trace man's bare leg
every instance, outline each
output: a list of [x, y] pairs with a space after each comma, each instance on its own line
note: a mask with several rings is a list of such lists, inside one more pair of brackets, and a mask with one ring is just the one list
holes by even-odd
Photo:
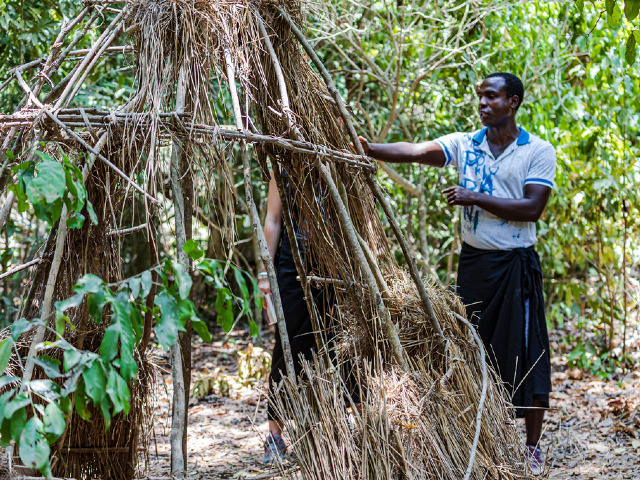
[[527, 410], [524, 415], [527, 437], [526, 443], [533, 446], [537, 446], [541, 437], [545, 408], [544, 410], [545, 405], [541, 401], [534, 399], [532, 403], [532, 407], [538, 407], [538, 408]]

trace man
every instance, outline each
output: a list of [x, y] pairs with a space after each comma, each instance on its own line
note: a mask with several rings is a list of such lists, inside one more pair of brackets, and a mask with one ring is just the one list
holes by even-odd
[[495, 73], [488, 76], [477, 89], [480, 119], [485, 128], [471, 133], [453, 133], [432, 141], [415, 144], [403, 142], [391, 144], [372, 144], [361, 138], [366, 154], [383, 161], [421, 163], [438, 167], [455, 165], [459, 173], [459, 185], [444, 189], [448, 204], [462, 207], [462, 230], [463, 244], [459, 261], [457, 290], [467, 308], [467, 314], [476, 323], [492, 363], [510, 392], [519, 417], [524, 416], [532, 468], [539, 471], [542, 467], [541, 451], [537, 448], [540, 439], [544, 411], [549, 405], [549, 394], [551, 390], [549, 344], [544, 312], [540, 260], [533, 247], [536, 240], [535, 223], [543, 212], [552, 189], [556, 162], [555, 150], [550, 144], [518, 127], [515, 118], [523, 99], [524, 89], [520, 78], [508, 73]]

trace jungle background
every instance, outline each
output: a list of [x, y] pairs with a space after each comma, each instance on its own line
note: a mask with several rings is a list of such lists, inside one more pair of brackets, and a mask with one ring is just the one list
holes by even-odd
[[[374, 142], [421, 141], [456, 131], [478, 129], [474, 86], [489, 72], [506, 71], [520, 75], [525, 85], [525, 99], [518, 115], [520, 125], [555, 145], [558, 157], [556, 185], [543, 218], [538, 223], [538, 249], [544, 270], [548, 323], [553, 333], [553, 354], [557, 381], [581, 380], [620, 390], [614, 400], [637, 390], [627, 386], [640, 361], [639, 307], [640, 207], [639, 129], [640, 61], [636, 58], [640, 39], [639, 1], [616, 2], [412, 1], [374, 1], [329, 0], [309, 5], [310, 37], [358, 121], [359, 133]], [[241, 188], [233, 218], [224, 214], [222, 198], [213, 201], [203, 193], [196, 201], [193, 250], [228, 266], [219, 282], [205, 282], [206, 275], [195, 275], [190, 295], [198, 316], [210, 325], [219, 356], [235, 358], [251, 344], [268, 346], [271, 330], [262, 324], [262, 313], [252, 281], [257, 272], [257, 250]], [[454, 286], [459, 240], [459, 212], [448, 207], [440, 191], [457, 180], [453, 169], [380, 165], [379, 174], [413, 247], [423, 275]], [[73, 17], [81, 7], [74, 1], [4, 1], [0, 1], [0, 82], [9, 77], [13, 67], [45, 56], [65, 19]], [[32, 260], [46, 240], [48, 218], [35, 206], [10, 215], [0, 234], [0, 274]], [[75, 99], [85, 107], [100, 107], [126, 101], [135, 90], [132, 58], [128, 54], [103, 57]], [[0, 327], [9, 326], [18, 320], [22, 290], [30, 280], [28, 270], [0, 279]], [[125, 279], [151, 268], [145, 233], [140, 231], [119, 240]], [[177, 258], [172, 209], [161, 209], [159, 258]], [[13, 112], [23, 95], [16, 84], [9, 84], [0, 91], [2, 112]], [[618, 408], [633, 425], [638, 403], [623, 401], [619, 407], [605, 402], [609, 413]], [[254, 194], [265, 210], [266, 185], [254, 164]], [[622, 431], [625, 453], [639, 452], [638, 433]], [[222, 398], [226, 388], [217, 380], [200, 396]], [[230, 117], [230, 99], [222, 98], [215, 106], [217, 115]], [[134, 226], [142, 213], [133, 209], [121, 213]], [[243, 183], [240, 161], [231, 170], [238, 186]], [[2, 177], [0, 193], [3, 199], [12, 183]], [[91, 46], [91, 35], [75, 47], [79, 49]], [[224, 240], [230, 230], [236, 230], [232, 245]], [[199, 377], [201, 364], [195, 362], [194, 379]], [[65, 63], [57, 75], [65, 75]], [[402, 263], [399, 247], [396, 257]]]

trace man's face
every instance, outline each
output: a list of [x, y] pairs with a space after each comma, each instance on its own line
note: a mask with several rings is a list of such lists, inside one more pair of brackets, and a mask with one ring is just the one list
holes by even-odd
[[510, 118], [515, 116], [517, 106], [520, 100], [517, 96], [507, 97], [506, 86], [504, 78], [500, 77], [486, 78], [476, 90], [479, 101], [478, 109], [481, 122], [485, 126], [499, 126], [503, 124]]

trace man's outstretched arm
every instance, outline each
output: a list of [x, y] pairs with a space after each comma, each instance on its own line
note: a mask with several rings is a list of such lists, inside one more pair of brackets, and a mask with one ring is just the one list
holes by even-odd
[[401, 142], [385, 144], [370, 143], [360, 136], [361, 143], [366, 154], [376, 159], [387, 162], [398, 163], [419, 163], [437, 167], [441, 167], [445, 165], [446, 159], [445, 154], [441, 147], [438, 143], [431, 141], [416, 143]]
[[542, 214], [548, 201], [552, 189], [544, 185], [534, 184], [527, 184], [524, 188], [524, 198], [520, 199], [509, 199], [496, 197], [478, 192], [474, 192], [459, 186], [450, 187], [442, 191], [446, 196], [449, 205], [470, 206], [477, 206], [505, 220], [511, 221], [534, 222], [538, 220]]

